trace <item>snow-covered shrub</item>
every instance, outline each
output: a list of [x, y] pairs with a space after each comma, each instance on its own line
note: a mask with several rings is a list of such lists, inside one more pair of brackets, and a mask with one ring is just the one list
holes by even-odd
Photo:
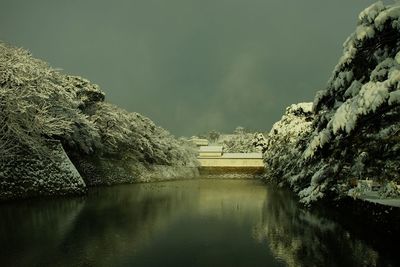
[[384, 198], [399, 198], [400, 196], [400, 189], [397, 185], [397, 183], [393, 181], [390, 181], [386, 183], [385, 184], [381, 189], [379, 192], [379, 195]]
[[[233, 133], [227, 134], [223, 134], [213, 131], [212, 131], [207, 135], [203, 135], [204, 138], [208, 140], [211, 144], [218, 145], [223, 147], [224, 152], [231, 153], [246, 153], [257, 152], [261, 151], [261, 148], [256, 146], [256, 140], [255, 138], [258, 134], [259, 138], [263, 138], [261, 133], [257, 133], [248, 132], [243, 126], [239, 126], [234, 129]], [[214, 138], [211, 137], [214, 136]]]
[[302, 157], [302, 153], [304, 144], [304, 138], [306, 138], [310, 132], [313, 116], [311, 111], [312, 103], [300, 103], [289, 106], [286, 111], [281, 120], [274, 124], [266, 139], [267, 144], [264, 147], [264, 160], [266, 164], [266, 178], [272, 180], [285, 184], [294, 185], [296, 180], [301, 180], [300, 175], [301, 167], [298, 161], [298, 159]]
[[122, 154], [129, 154], [138, 161], [149, 164], [166, 165], [190, 165], [195, 166], [194, 158], [195, 152], [191, 151], [189, 143], [182, 140], [178, 141], [169, 132], [162, 128], [157, 126], [148, 118], [136, 113], [131, 113], [108, 103], [101, 102], [96, 104], [96, 113], [90, 119], [99, 131], [104, 148], [102, 153], [111, 155]]
[[261, 133], [255, 133], [252, 141], [253, 145], [256, 149], [258, 151], [260, 151], [264, 153], [267, 149], [268, 147], [268, 143], [266, 137]]
[[231, 153], [246, 153], [257, 152], [260, 150], [255, 146], [254, 142], [254, 138], [255, 134], [252, 133], [238, 132], [231, 136], [231, 138], [223, 140], [222, 142], [217, 142], [217, 144], [222, 145], [224, 149], [224, 152]]

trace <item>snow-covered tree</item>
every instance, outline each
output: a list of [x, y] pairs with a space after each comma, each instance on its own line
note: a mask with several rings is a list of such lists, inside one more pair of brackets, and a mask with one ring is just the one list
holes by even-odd
[[213, 130], [209, 132], [208, 135], [208, 139], [212, 142], [216, 142], [220, 136], [220, 133], [215, 130]]
[[246, 130], [245, 128], [241, 126], [237, 126], [234, 131], [233, 133], [237, 135], [245, 134]]
[[295, 187], [302, 173], [301, 164], [298, 160], [301, 156], [305, 145], [306, 139], [311, 130], [311, 124], [313, 119], [313, 115], [311, 111], [312, 103], [300, 103], [289, 106], [280, 121], [276, 122], [272, 128], [266, 139], [266, 144], [264, 147], [264, 158], [266, 165], [266, 178], [280, 183]]
[[[46, 176], [45, 170], [54, 173], [54, 186], [60, 185], [64, 182], [70, 182], [75, 186], [76, 181], [71, 182], [69, 178], [55, 172], [64, 172], [65, 157], [55, 155], [60, 153], [59, 148], [53, 144], [61, 143], [75, 165], [84, 176], [87, 183], [92, 184], [90, 174], [99, 174], [95, 184], [126, 182], [135, 181], [141, 173], [150, 170], [154, 165], [179, 166], [196, 166], [195, 151], [187, 142], [176, 140], [171, 134], [156, 125], [149, 119], [137, 113], [130, 113], [105, 102], [105, 95], [98, 86], [81, 77], [66, 75], [50, 67], [43, 61], [33, 58], [28, 51], [5, 44], [0, 42], [0, 199], [10, 197], [15, 188], [21, 188], [28, 195], [37, 195], [52, 182], [48, 179], [37, 184], [38, 179], [43, 180], [37, 175]], [[23, 161], [18, 168], [13, 167], [15, 159]]]
[[228, 137], [218, 141], [218, 144], [223, 146], [224, 148], [224, 152], [233, 153], [247, 153], [261, 151], [256, 145], [255, 138], [255, 136], [259, 133], [247, 133], [245, 129], [239, 126], [234, 130], [234, 134], [230, 135], [227, 135]]
[[[398, 3], [385, 6], [381, 0], [360, 13], [356, 30], [344, 43], [344, 52], [333, 72], [326, 88], [317, 93], [312, 108], [313, 116], [305, 134], [302, 134], [291, 148], [295, 154], [276, 153], [282, 158], [266, 153], [267, 168], [272, 167], [276, 174], [281, 173], [281, 177], [272, 175], [278, 180], [289, 184], [295, 188], [304, 203], [308, 203], [329, 195], [336, 196], [347, 195], [352, 186], [351, 180], [369, 178], [379, 181], [400, 181], [400, 175], [398, 171], [400, 148], [400, 30], [400, 7]], [[280, 140], [283, 147], [287, 147], [281, 138], [269, 140], [278, 148]]]

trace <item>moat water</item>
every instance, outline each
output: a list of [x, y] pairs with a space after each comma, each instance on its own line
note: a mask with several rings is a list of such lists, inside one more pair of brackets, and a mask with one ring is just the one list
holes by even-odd
[[0, 266], [137, 266], [141, 267], [154, 266], [173, 267], [206, 266], [306, 266], [399, 266], [398, 255], [383, 254], [364, 241], [356, 237], [334, 221], [300, 207], [289, 192], [269, 186], [254, 180], [199, 180], [165, 182], [145, 184], [124, 185], [91, 190], [88, 196], [79, 198], [32, 200], [0, 205]]

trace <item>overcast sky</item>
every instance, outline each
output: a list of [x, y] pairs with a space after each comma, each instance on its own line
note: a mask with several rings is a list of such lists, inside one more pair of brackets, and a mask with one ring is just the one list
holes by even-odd
[[128, 0], [123, 1], [87, 0], [0, 0], [0, 40], [28, 49], [37, 57], [46, 60], [53, 67], [62, 68], [65, 73], [80, 75], [100, 85], [105, 92], [107, 100], [128, 110], [142, 113], [177, 136], [184, 135], [188, 136], [214, 129], [224, 132], [232, 131], [238, 125], [251, 129], [269, 130], [274, 122], [280, 119], [286, 107], [292, 103], [312, 101], [316, 91], [323, 88], [342, 52], [342, 45], [347, 36], [354, 31], [359, 12], [375, 1], [359, 0]]

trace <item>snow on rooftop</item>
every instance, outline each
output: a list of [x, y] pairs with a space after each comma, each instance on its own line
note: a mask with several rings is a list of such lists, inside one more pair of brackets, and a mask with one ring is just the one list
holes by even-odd
[[203, 146], [199, 148], [199, 152], [215, 152], [222, 153], [223, 147], [224, 146]]
[[247, 159], [261, 159], [263, 158], [262, 153], [254, 152], [256, 153], [224, 153], [222, 156], [222, 158], [230, 158]]

